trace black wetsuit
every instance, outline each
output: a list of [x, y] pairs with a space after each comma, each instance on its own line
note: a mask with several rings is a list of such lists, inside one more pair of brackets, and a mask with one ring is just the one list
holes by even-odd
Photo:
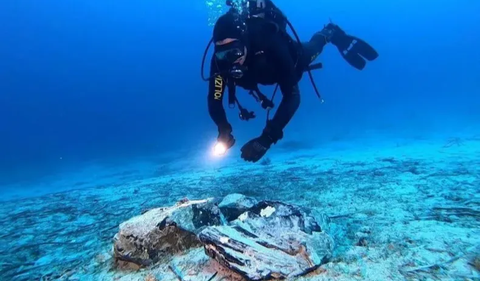
[[[278, 84], [282, 94], [282, 100], [273, 118], [269, 124], [277, 133], [274, 135], [279, 135], [274, 143], [283, 136], [283, 130], [295, 113], [299, 106], [300, 100], [298, 83], [303, 74], [322, 51], [326, 43], [325, 37], [317, 32], [310, 41], [300, 45], [285, 32], [272, 28], [272, 24], [259, 17], [248, 22], [248, 49], [245, 64], [247, 68], [242, 79], [235, 79], [235, 85], [248, 90], [255, 90], [258, 84], [269, 85]], [[233, 78], [217, 76], [209, 81], [208, 100], [209, 115], [218, 127], [220, 132], [231, 131], [231, 127], [227, 120], [223, 104], [223, 98], [228, 80]], [[213, 59], [212, 58], [210, 76], [219, 72]]]

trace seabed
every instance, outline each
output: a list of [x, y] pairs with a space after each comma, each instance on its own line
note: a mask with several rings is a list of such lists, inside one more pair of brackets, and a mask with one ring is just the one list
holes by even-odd
[[177, 162], [173, 156], [162, 165], [141, 163], [113, 170], [86, 170], [84, 174], [44, 185], [50, 189], [58, 188], [56, 192], [37, 196], [42, 188], [11, 187], [2, 197], [0, 217], [0, 280], [204, 280], [220, 271], [212, 280], [236, 280], [240, 277], [225, 277], [220, 266], [204, 255], [202, 249], [196, 249], [177, 257], [170, 263], [127, 272], [114, 269], [112, 257], [112, 238], [117, 233], [119, 224], [151, 208], [174, 205], [181, 198], [196, 199], [239, 193], [259, 199], [277, 200], [315, 209], [328, 214], [331, 220], [330, 232], [335, 239], [336, 247], [334, 258], [314, 272], [296, 280], [480, 280], [480, 135], [473, 135], [431, 140], [405, 140], [385, 145], [352, 149], [347, 145], [342, 149], [305, 149], [300, 150], [287, 142], [282, 147], [274, 147], [268, 154], [269, 159], [257, 164], [247, 164], [236, 160], [222, 167], [195, 168], [187, 162]]

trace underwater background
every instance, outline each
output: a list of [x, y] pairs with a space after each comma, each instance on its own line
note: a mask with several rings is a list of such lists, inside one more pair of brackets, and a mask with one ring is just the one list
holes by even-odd
[[[175, 180], [175, 173], [193, 171], [190, 180], [204, 171], [213, 177], [224, 176], [222, 168], [246, 166], [253, 171], [267, 163], [249, 164], [241, 162], [239, 150], [246, 141], [260, 134], [265, 124], [265, 111], [243, 90], [238, 91], [239, 101], [257, 114], [257, 118], [248, 122], [239, 120], [237, 110], [225, 106], [237, 143], [225, 158], [217, 159], [210, 156], [212, 146], [217, 136], [217, 129], [208, 114], [207, 97], [208, 84], [200, 78], [200, 65], [205, 48], [211, 37], [214, 20], [227, 10], [223, 1], [152, 1], [75, 0], [63, 1], [1, 0], [0, 5], [0, 184], [1, 200], [10, 207], [2, 211], [2, 223], [25, 199], [54, 205], [42, 196], [66, 190], [65, 196], [81, 198], [92, 187], [108, 187], [105, 198], [132, 188], [141, 193], [142, 187], [134, 188], [131, 181], [161, 178], [166, 174]], [[316, 158], [301, 159], [299, 164], [314, 165], [326, 159], [361, 161], [376, 153], [393, 157], [408, 157], [408, 151], [427, 153], [430, 172], [439, 162], [447, 170], [449, 166], [443, 156], [460, 161], [466, 159], [462, 167], [470, 168], [472, 194], [479, 191], [480, 129], [480, 47], [480, 0], [431, 0], [353, 1], [349, 0], [297, 1], [275, 0], [275, 4], [286, 14], [302, 40], [306, 41], [331, 20], [348, 33], [368, 41], [381, 55], [362, 71], [355, 70], [343, 60], [334, 45], [327, 45], [317, 61], [323, 62], [323, 69], [314, 71], [313, 75], [325, 102], [319, 101], [306, 74], [300, 84], [302, 99], [300, 108], [285, 130], [285, 138], [267, 152], [268, 165], [282, 165], [286, 156], [314, 149]], [[203, 195], [194, 184], [186, 184], [172, 197], [167, 197], [159, 187], [155, 193], [165, 199], [154, 204], [169, 204], [184, 196], [199, 198]], [[227, 173], [241, 179], [243, 192], [258, 195], [256, 188], [267, 181], [250, 183], [232, 168]], [[238, 191], [235, 184], [219, 187], [218, 182], [209, 186], [212, 193], [218, 188], [225, 194]], [[275, 186], [261, 187], [264, 196], [275, 194]], [[115, 219], [111, 228], [134, 214], [129, 213]], [[115, 232], [110, 228], [102, 242], [104, 247]], [[270, 87], [260, 87], [269, 97], [274, 88]], [[302, 188], [290, 189], [295, 195], [303, 194]], [[204, 73], [209, 72], [210, 49]], [[437, 149], [455, 149], [451, 154]], [[355, 181], [346, 174], [338, 177]], [[275, 104], [279, 104], [281, 96], [277, 94]], [[15, 274], [4, 271], [8, 279]], [[32, 256], [27, 255], [20, 260], [29, 260]], [[440, 177], [436, 183], [448, 180]]]
[[[106, 165], [128, 163], [135, 159], [179, 150], [190, 155], [206, 152], [216, 137], [216, 128], [208, 114], [206, 100], [207, 84], [200, 79], [201, 58], [212, 32], [211, 21], [222, 11], [215, 6], [224, 2], [218, 1], [210, 5], [202, 1], [51, 1], [5, 0], [0, 5], [0, 64], [0, 156], [0, 184], [5, 185], [33, 182], [45, 176], [77, 171], [97, 160]], [[391, 142], [397, 139], [443, 137], [480, 126], [480, 53], [475, 51], [480, 41], [478, 13], [480, 6], [478, 1], [301, 1], [276, 0], [276, 4], [287, 14], [302, 40], [306, 41], [332, 19], [349, 33], [363, 38], [378, 50], [381, 57], [361, 72], [350, 67], [340, 56], [335, 47], [327, 46], [318, 61], [323, 62], [324, 68], [313, 73], [325, 102], [320, 104], [306, 76], [301, 83], [302, 102], [300, 108], [285, 132], [285, 140], [293, 140], [328, 149], [335, 140], [345, 140], [358, 147], [366, 137], [373, 143]], [[226, 110], [239, 145], [260, 134], [263, 127], [265, 111], [240, 89], [240, 100], [257, 113], [256, 121], [240, 122], [236, 110]], [[273, 91], [271, 87], [263, 91], [268, 95]], [[274, 147], [267, 156], [275, 153]]]

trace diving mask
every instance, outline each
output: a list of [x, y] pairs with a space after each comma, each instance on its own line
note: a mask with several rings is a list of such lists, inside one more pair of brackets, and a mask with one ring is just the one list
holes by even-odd
[[217, 45], [216, 47], [215, 56], [217, 61], [222, 67], [224, 71], [229, 73], [232, 78], [238, 79], [243, 76], [244, 67], [238, 62], [240, 58], [245, 55], [245, 46], [239, 41], [237, 40], [230, 43], [223, 45]]

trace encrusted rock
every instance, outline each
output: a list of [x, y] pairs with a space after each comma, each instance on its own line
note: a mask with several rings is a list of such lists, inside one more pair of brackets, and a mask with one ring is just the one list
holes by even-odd
[[228, 222], [234, 220], [243, 213], [251, 208], [258, 203], [255, 199], [247, 197], [241, 194], [230, 194], [223, 198], [223, 199], [218, 206], [222, 212]]
[[303, 275], [314, 270], [327, 261], [333, 250], [333, 241], [329, 235], [324, 232], [314, 218], [298, 207], [279, 202], [267, 201], [262, 201], [253, 206], [247, 211], [241, 215], [229, 225], [205, 228], [199, 235], [200, 240], [204, 243], [206, 253], [224, 266], [242, 275], [248, 280], [263, 280], [271, 278], [283, 279]]
[[220, 211], [211, 199], [206, 200], [192, 201], [184, 200], [180, 202], [175, 206], [166, 208], [158, 208], [150, 210], [139, 216], [134, 217], [120, 225], [120, 231], [114, 236], [114, 256], [117, 261], [127, 262], [142, 266], [148, 266], [164, 257], [183, 251], [192, 247], [199, 247], [201, 244], [196, 234], [204, 227], [214, 225], [219, 225], [223, 223], [223, 218]]
[[[120, 230], [115, 237], [114, 256], [119, 266], [125, 268], [136, 269], [163, 261], [168, 274], [179, 276], [186, 280], [196, 280], [208, 278], [216, 274], [229, 280], [264, 280], [274, 278], [287, 279], [306, 274], [316, 269], [328, 260], [333, 250], [333, 241], [328, 234], [328, 223], [327, 216], [295, 206], [275, 201], [257, 201], [239, 194], [232, 194], [220, 200], [209, 199], [196, 201], [182, 200], [172, 207], [152, 209], [121, 224]], [[217, 261], [208, 262], [207, 256]]]

